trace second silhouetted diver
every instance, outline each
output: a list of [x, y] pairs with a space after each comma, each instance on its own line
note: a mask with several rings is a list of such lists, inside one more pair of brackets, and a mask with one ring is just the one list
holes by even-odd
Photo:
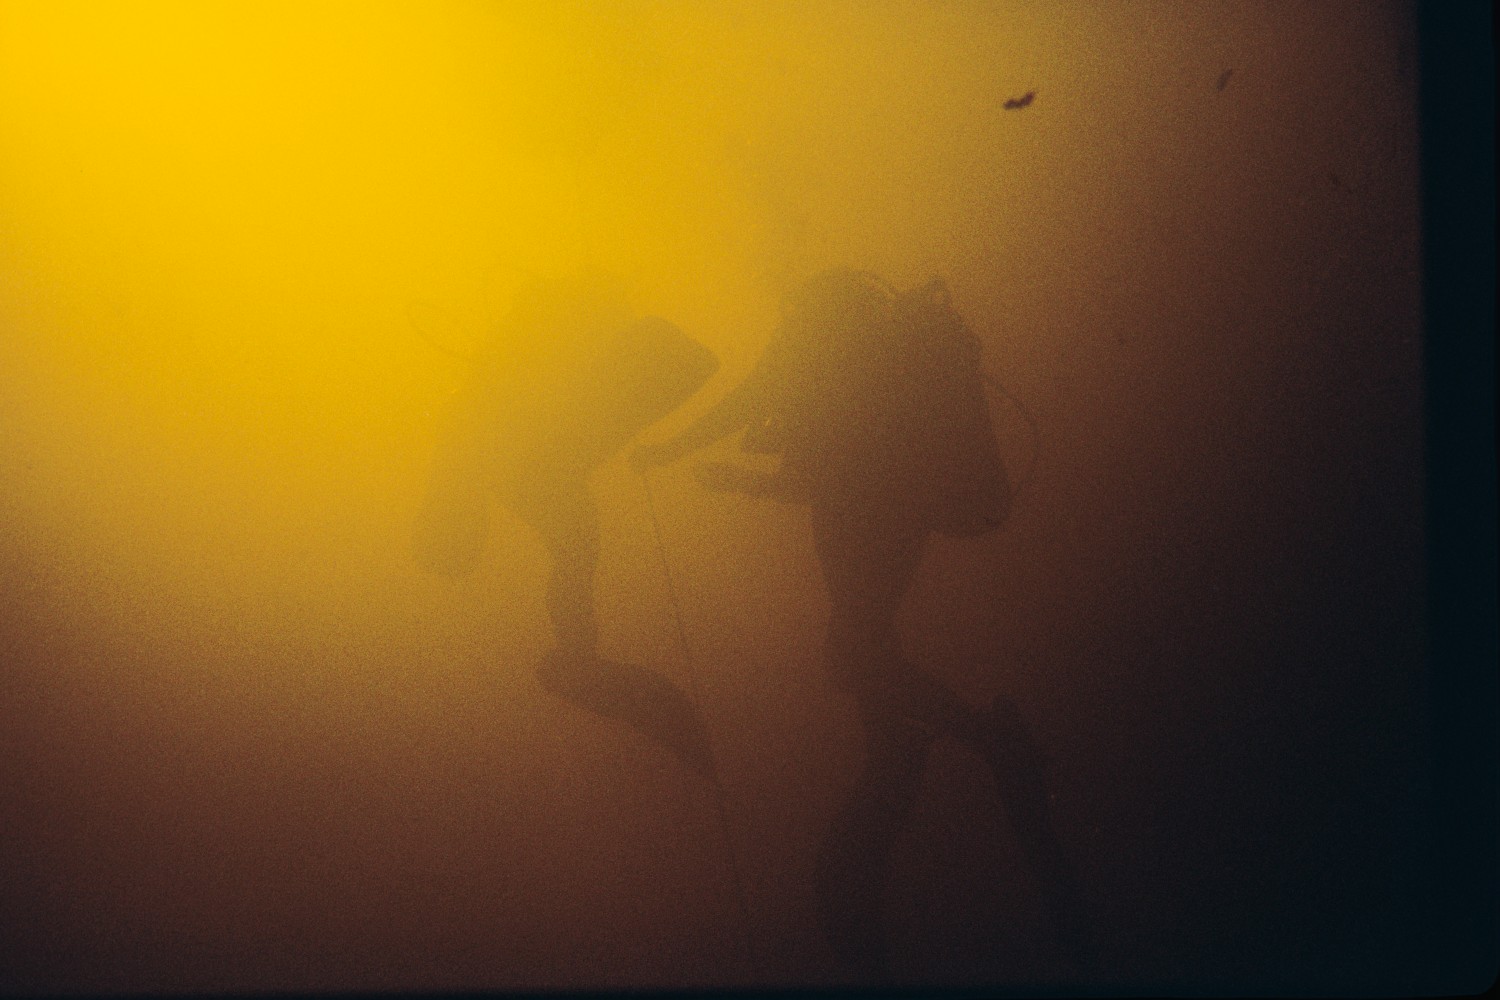
[[493, 349], [476, 359], [468, 382], [455, 399], [434, 460], [428, 493], [416, 520], [415, 548], [419, 563], [435, 572], [456, 576], [475, 568], [482, 550], [489, 503], [497, 501], [537, 533], [551, 559], [545, 597], [555, 641], [537, 671], [546, 689], [599, 715], [621, 721], [677, 754], [695, 770], [711, 775], [713, 763], [706, 731], [691, 701], [669, 679], [643, 667], [600, 658], [594, 587], [599, 554], [599, 519], [589, 484], [591, 474], [621, 450], [639, 431], [669, 413], [704, 385], [718, 368], [717, 357], [663, 318], [634, 316], [595, 283], [534, 283], [523, 291], [501, 325]]

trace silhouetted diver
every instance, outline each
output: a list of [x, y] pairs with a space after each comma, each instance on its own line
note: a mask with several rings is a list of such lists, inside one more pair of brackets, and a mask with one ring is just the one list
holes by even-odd
[[[831, 609], [824, 658], [834, 682], [854, 697], [865, 725], [866, 767], [824, 841], [816, 866], [820, 907], [828, 940], [848, 964], [884, 975], [887, 957], [881, 909], [892, 839], [908, 813], [932, 739], [945, 734], [970, 744], [988, 761], [1021, 847], [1043, 885], [1060, 936], [1082, 961], [1087, 951], [1075, 878], [1049, 820], [1043, 756], [1010, 700], [1001, 697], [979, 711], [902, 655], [895, 622], [931, 531], [975, 534], [1004, 519], [1010, 495], [984, 410], [976, 357], [957, 357], [971, 346], [940, 282], [900, 296], [872, 274], [841, 269], [812, 278], [784, 302], [782, 323], [754, 370], [714, 408], [670, 441], [635, 448], [631, 462], [639, 470], [673, 461], [741, 429], [745, 450], [781, 453], [780, 471], [768, 475], [716, 462], [698, 468], [703, 485], [806, 504]], [[971, 364], [966, 390], [950, 371]], [[908, 321], [919, 316], [926, 320], [916, 332]]]
[[703, 725], [687, 697], [667, 679], [643, 667], [600, 660], [593, 589], [599, 554], [599, 524], [588, 478], [645, 427], [669, 413], [705, 384], [719, 366], [714, 354], [662, 318], [632, 318], [620, 302], [595, 285], [535, 283], [523, 291], [455, 402], [434, 462], [429, 491], [417, 518], [415, 548], [418, 561], [432, 571], [456, 576], [477, 565], [486, 529], [488, 501], [497, 500], [536, 532], [551, 558], [546, 600], [556, 644], [544, 657], [537, 676], [547, 689], [594, 712], [623, 721], [667, 747], [700, 772], [711, 773], [712, 758]]

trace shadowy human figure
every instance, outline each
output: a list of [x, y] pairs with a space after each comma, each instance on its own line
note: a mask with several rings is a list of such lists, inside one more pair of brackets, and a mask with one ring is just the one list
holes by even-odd
[[486, 530], [486, 504], [495, 499], [536, 532], [551, 559], [545, 599], [556, 642], [537, 670], [544, 688], [595, 713], [624, 722], [669, 749], [697, 771], [711, 775], [713, 763], [705, 728], [687, 696], [667, 679], [643, 667], [600, 659], [593, 585], [600, 551], [598, 517], [588, 478], [645, 427], [669, 413], [699, 389], [718, 368], [716, 356], [662, 318], [632, 318], [620, 299], [597, 281], [566, 283], [537, 283], [523, 290], [456, 400], [435, 459], [429, 493], [417, 518], [416, 553], [420, 563], [436, 572], [455, 576], [476, 566]]
[[787, 298], [780, 327], [754, 370], [714, 408], [672, 440], [636, 448], [630, 459], [638, 470], [673, 461], [741, 429], [744, 450], [781, 453], [778, 472], [760, 473], [722, 462], [698, 466], [698, 479], [706, 487], [808, 504], [816, 552], [831, 605], [824, 659], [833, 682], [855, 698], [867, 740], [865, 767], [821, 846], [817, 866], [817, 890], [825, 934], [843, 961], [880, 979], [888, 974], [886, 937], [880, 911], [893, 839], [907, 817], [933, 739], [947, 735], [969, 744], [988, 762], [1020, 846], [1043, 887], [1059, 937], [1080, 964], [1090, 959], [1075, 877], [1049, 819], [1044, 759], [1012, 703], [1003, 697], [978, 710], [903, 656], [895, 622], [932, 530], [975, 535], [1004, 520], [1010, 497], [978, 380], [978, 345], [953, 312], [941, 282], [899, 296], [872, 274], [843, 270], [819, 274]]

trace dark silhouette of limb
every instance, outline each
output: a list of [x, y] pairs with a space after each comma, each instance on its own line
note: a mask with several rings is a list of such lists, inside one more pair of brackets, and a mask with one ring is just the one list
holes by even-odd
[[715, 769], [707, 730], [694, 705], [680, 688], [662, 675], [640, 666], [593, 658], [583, 660], [570, 657], [558, 649], [545, 656], [538, 673], [541, 683], [550, 692], [594, 714], [621, 722], [674, 754], [697, 773], [712, 778]]
[[808, 498], [806, 481], [783, 471], [765, 472], [730, 463], [708, 462], [695, 465], [694, 474], [700, 485], [713, 492], [729, 492], [791, 504], [806, 503]]
[[827, 940], [842, 963], [850, 969], [861, 970], [878, 982], [889, 978], [888, 943], [883, 915], [885, 890], [889, 882], [891, 853], [895, 838], [904, 825], [919, 787], [932, 737], [931, 732], [900, 717], [884, 715], [865, 719], [866, 755], [863, 771], [822, 841], [816, 861], [816, 888], [819, 916]]
[[825, 653], [832, 679], [855, 698], [866, 731], [867, 765], [823, 850], [831, 859], [860, 854], [867, 873], [843, 876], [840, 892], [824, 899], [843, 900], [846, 907], [862, 907], [858, 916], [833, 907], [824, 922], [841, 955], [856, 957], [865, 969], [884, 959], [878, 898], [889, 876], [887, 852], [913, 798], [928, 746], [938, 736], [949, 736], [975, 748], [988, 763], [1015, 837], [1042, 891], [1057, 937], [1076, 965], [1092, 968], [1093, 953], [1076, 875], [1051, 821], [1045, 756], [1011, 701], [998, 697], [987, 710], [976, 710], [940, 681], [903, 657], [894, 622], [920, 561], [927, 530], [898, 509], [866, 503], [832, 503], [813, 507], [814, 541], [830, 597], [831, 615]]
[[1098, 965], [1093, 938], [1073, 863], [1066, 853], [1052, 823], [1046, 776], [1047, 760], [1013, 703], [999, 696], [984, 714], [985, 739], [980, 746], [993, 774], [1012, 829], [1034, 876], [1038, 879], [1055, 932], [1070, 960], [1081, 969], [1092, 970]]
[[597, 627], [594, 596], [594, 582], [600, 547], [597, 510], [585, 482], [562, 480], [514, 487], [501, 497], [504, 503], [538, 533], [551, 560], [545, 598], [557, 648], [564, 659], [583, 662], [595, 659], [597, 648]]
[[767, 378], [761, 367], [757, 367], [750, 375], [689, 427], [669, 441], [637, 446], [629, 455], [629, 463], [636, 472], [643, 472], [652, 467], [671, 463], [749, 425], [766, 408]]
[[984, 728], [980, 714], [937, 679], [902, 658], [895, 622], [899, 609], [919, 565], [928, 532], [923, 525], [898, 508], [854, 502], [815, 505], [811, 511], [814, 542], [830, 600], [830, 618], [825, 650], [827, 667], [836, 684], [856, 697], [866, 718], [892, 716], [906, 719], [971, 744], [982, 740]]
[[830, 620], [824, 658], [833, 682], [854, 697], [865, 734], [865, 767], [836, 815], [819, 850], [816, 874], [820, 917], [827, 940], [845, 966], [879, 980], [887, 979], [889, 958], [883, 908], [894, 839], [907, 820], [932, 740], [942, 733], [972, 737], [979, 731], [975, 714], [942, 685], [902, 660], [894, 620], [921, 558], [927, 530], [895, 510], [877, 505], [823, 502], [811, 509], [814, 540], [830, 602]]
[[599, 553], [598, 513], [585, 483], [573, 480], [558, 481], [509, 491], [504, 501], [540, 535], [551, 561], [547, 590], [547, 605], [557, 643], [538, 667], [538, 679], [546, 690], [586, 710], [623, 723], [672, 752], [692, 768], [708, 777], [714, 770], [706, 728], [686, 694], [666, 678], [643, 667], [603, 660], [598, 657], [594, 586]]

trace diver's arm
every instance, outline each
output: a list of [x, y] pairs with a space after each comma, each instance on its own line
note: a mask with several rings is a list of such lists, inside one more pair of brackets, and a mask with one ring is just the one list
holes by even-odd
[[730, 492], [787, 503], [807, 503], [811, 497], [805, 478], [789, 474], [784, 468], [773, 473], [722, 462], [705, 462], [696, 466], [694, 473], [700, 484], [711, 491], [725, 493]]
[[631, 464], [639, 471], [652, 466], [668, 464], [717, 441], [747, 426], [763, 409], [769, 383], [762, 366], [757, 366], [746, 379], [733, 389], [717, 404], [676, 436], [664, 442], [639, 446], [631, 454]]

